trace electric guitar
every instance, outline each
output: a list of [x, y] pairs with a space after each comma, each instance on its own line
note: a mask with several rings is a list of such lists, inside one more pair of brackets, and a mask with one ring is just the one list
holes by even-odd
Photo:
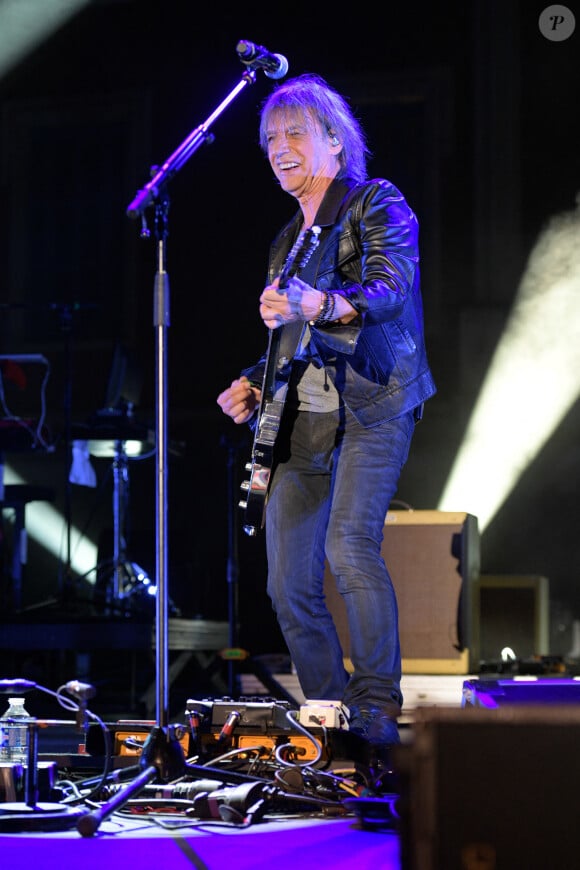
[[[267, 499], [273, 462], [273, 453], [285, 402], [293, 358], [306, 328], [306, 322], [301, 321], [269, 330], [268, 343], [261, 393], [261, 397], [250, 462], [244, 467], [249, 473], [249, 479], [243, 481], [240, 487], [245, 496], [238, 504], [245, 511], [243, 528], [247, 535], [255, 536], [264, 524]], [[299, 274], [305, 267], [319, 243], [320, 227], [314, 225], [301, 234], [289, 253], [280, 274], [279, 291], [283, 292], [289, 279]]]

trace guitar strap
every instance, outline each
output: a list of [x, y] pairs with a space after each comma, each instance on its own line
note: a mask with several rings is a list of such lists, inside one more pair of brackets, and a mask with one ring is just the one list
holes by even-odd
[[[291, 362], [297, 351], [302, 339], [306, 326], [305, 322], [296, 322], [282, 327], [282, 334], [280, 338], [280, 357], [285, 357]], [[325, 243], [330, 227], [323, 227], [319, 245], [299, 277], [307, 283], [314, 284]], [[347, 191], [339, 207], [335, 223], [342, 219], [356, 195], [368, 182], [363, 182], [355, 185]]]
[[[281, 327], [278, 350], [278, 371], [280, 375], [280, 379], [275, 390], [276, 397], [283, 401], [287, 392], [290, 368], [293, 360], [297, 353], [308, 324], [302, 321], [298, 321]], [[331, 227], [323, 227], [319, 244], [299, 276], [307, 283], [314, 284], [324, 247], [325, 241]], [[355, 196], [364, 186], [367, 182], [362, 182], [347, 190], [338, 210], [335, 223], [343, 217]]]

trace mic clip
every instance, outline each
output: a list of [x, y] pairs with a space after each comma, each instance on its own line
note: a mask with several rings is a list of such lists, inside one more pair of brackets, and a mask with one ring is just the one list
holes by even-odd
[[282, 55], [268, 51], [265, 47], [245, 40], [240, 40], [237, 45], [236, 50], [240, 61], [245, 65], [247, 70], [254, 78], [256, 70], [262, 69], [267, 77], [276, 80], [282, 78], [287, 74], [289, 66], [287, 59]]

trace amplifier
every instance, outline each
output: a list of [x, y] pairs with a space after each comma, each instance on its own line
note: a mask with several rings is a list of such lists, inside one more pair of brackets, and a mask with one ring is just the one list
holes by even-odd
[[[476, 517], [471, 514], [430, 510], [389, 511], [385, 519], [383, 544], [381, 550], [397, 593], [403, 672], [410, 674], [469, 674], [477, 671], [469, 647], [474, 617], [472, 589], [479, 574], [480, 556], [479, 536]], [[335, 621], [349, 667], [350, 645], [345, 608], [327, 564], [325, 578], [325, 595]]]
[[473, 611], [477, 618], [473, 620], [470, 646], [476, 661], [483, 662], [501, 659], [502, 650], [507, 647], [519, 658], [548, 654], [549, 648], [549, 578], [538, 575], [493, 575], [481, 574], [474, 585], [472, 592]]

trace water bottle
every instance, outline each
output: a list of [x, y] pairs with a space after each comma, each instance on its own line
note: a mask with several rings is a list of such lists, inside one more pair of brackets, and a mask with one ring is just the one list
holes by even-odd
[[0, 762], [17, 762], [22, 763], [27, 761], [28, 751], [28, 731], [27, 724], [21, 724], [4, 721], [8, 719], [28, 719], [29, 715], [24, 707], [24, 698], [10, 698], [8, 708], [0, 719], [1, 738], [0, 743]]

